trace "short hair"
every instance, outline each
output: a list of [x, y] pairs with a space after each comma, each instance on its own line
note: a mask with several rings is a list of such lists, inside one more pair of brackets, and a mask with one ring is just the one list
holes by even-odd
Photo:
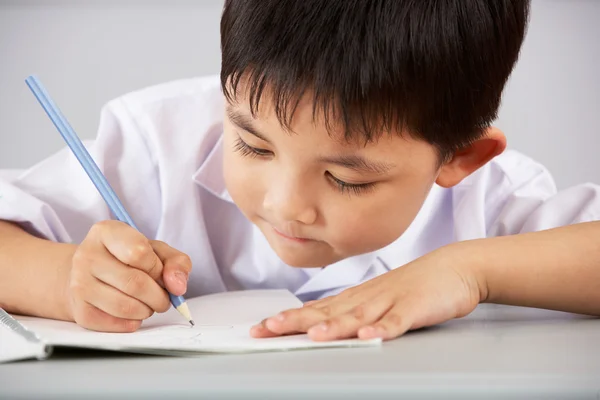
[[268, 93], [280, 123], [288, 129], [299, 100], [306, 94], [313, 96], [313, 116], [321, 111], [329, 131], [334, 124], [342, 126], [345, 139], [363, 139], [367, 142], [375, 140], [385, 132], [405, 132], [414, 138], [421, 139], [437, 147], [442, 158], [478, 139], [497, 116], [503, 89], [517, 60], [526, 31], [530, 7], [529, 0], [225, 0], [221, 23], [221, 85], [225, 96], [230, 103], [238, 98], [240, 83], [245, 87], [252, 113], [256, 115], [261, 98]]

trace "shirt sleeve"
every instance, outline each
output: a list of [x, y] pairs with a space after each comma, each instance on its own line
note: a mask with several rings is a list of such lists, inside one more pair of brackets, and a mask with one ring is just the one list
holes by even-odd
[[[114, 218], [94, 185], [70, 150], [65, 148], [27, 170], [14, 181], [0, 180], [0, 219], [15, 222], [34, 235], [54, 241], [78, 243], [82, 241], [93, 224], [100, 221]], [[145, 139], [131, 115], [123, 97], [109, 102], [101, 111], [99, 129], [95, 140], [84, 144], [142, 233], [151, 238], [156, 232], [160, 209], [160, 190], [158, 176], [158, 164]]]
[[597, 220], [600, 215], [600, 185], [589, 183], [580, 184], [558, 191], [548, 170], [538, 163], [518, 153], [512, 152], [495, 167], [498, 178], [490, 180], [490, 201], [487, 208], [487, 236], [499, 236], [544, 230], [579, 223]]

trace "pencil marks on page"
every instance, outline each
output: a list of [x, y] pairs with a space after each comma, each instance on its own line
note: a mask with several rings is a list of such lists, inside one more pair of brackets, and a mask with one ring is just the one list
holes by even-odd
[[171, 325], [152, 328], [147, 330], [139, 331], [138, 335], [142, 337], [144, 341], [148, 340], [149, 341], [164, 345], [191, 346], [200, 344], [202, 342], [201, 335], [233, 329], [233, 326], [221, 325], [197, 325], [193, 327], [186, 325]]
[[195, 324], [194, 329], [198, 329], [204, 332], [215, 331], [228, 330], [233, 329], [233, 326], [229, 325], [203, 325], [199, 324], [201, 325], [196, 325]]
[[205, 325], [199, 324], [192, 327], [188, 325], [175, 325], [161, 326], [144, 330], [139, 331], [139, 334], [144, 335], [163, 335], [167, 334], [184, 335], [214, 331], [218, 331], [234, 329], [232, 325]]

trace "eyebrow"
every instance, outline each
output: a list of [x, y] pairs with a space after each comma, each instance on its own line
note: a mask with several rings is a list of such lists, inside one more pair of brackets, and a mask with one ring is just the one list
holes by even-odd
[[254, 125], [253, 118], [250, 116], [240, 112], [241, 111], [236, 110], [230, 106], [227, 106], [226, 112], [230, 120], [236, 125], [240, 128], [248, 132], [262, 140], [266, 142], [271, 143], [266, 137], [266, 136], [258, 131]]
[[328, 157], [321, 157], [319, 161], [337, 165], [360, 172], [364, 172], [378, 174], [384, 174], [394, 167], [394, 164], [384, 162], [369, 160], [359, 155], [338, 155], [340, 156]]
[[[337, 165], [360, 172], [364, 172], [378, 174], [383, 174], [387, 172], [396, 165], [384, 162], [369, 160], [357, 154], [351, 155], [341, 155], [319, 158], [319, 162]], [[227, 115], [232, 122], [240, 128], [266, 142], [271, 143], [269, 139], [263, 134], [259, 132], [254, 125], [252, 117], [237, 110], [229, 105], [226, 110]]]

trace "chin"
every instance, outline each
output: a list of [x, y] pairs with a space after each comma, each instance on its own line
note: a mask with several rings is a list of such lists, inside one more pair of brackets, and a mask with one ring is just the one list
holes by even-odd
[[304, 255], [297, 255], [288, 253], [284, 254], [277, 252], [278, 257], [287, 265], [292, 267], [299, 268], [321, 268], [333, 263], [332, 261], [328, 260], [319, 259], [315, 257], [307, 257]]

